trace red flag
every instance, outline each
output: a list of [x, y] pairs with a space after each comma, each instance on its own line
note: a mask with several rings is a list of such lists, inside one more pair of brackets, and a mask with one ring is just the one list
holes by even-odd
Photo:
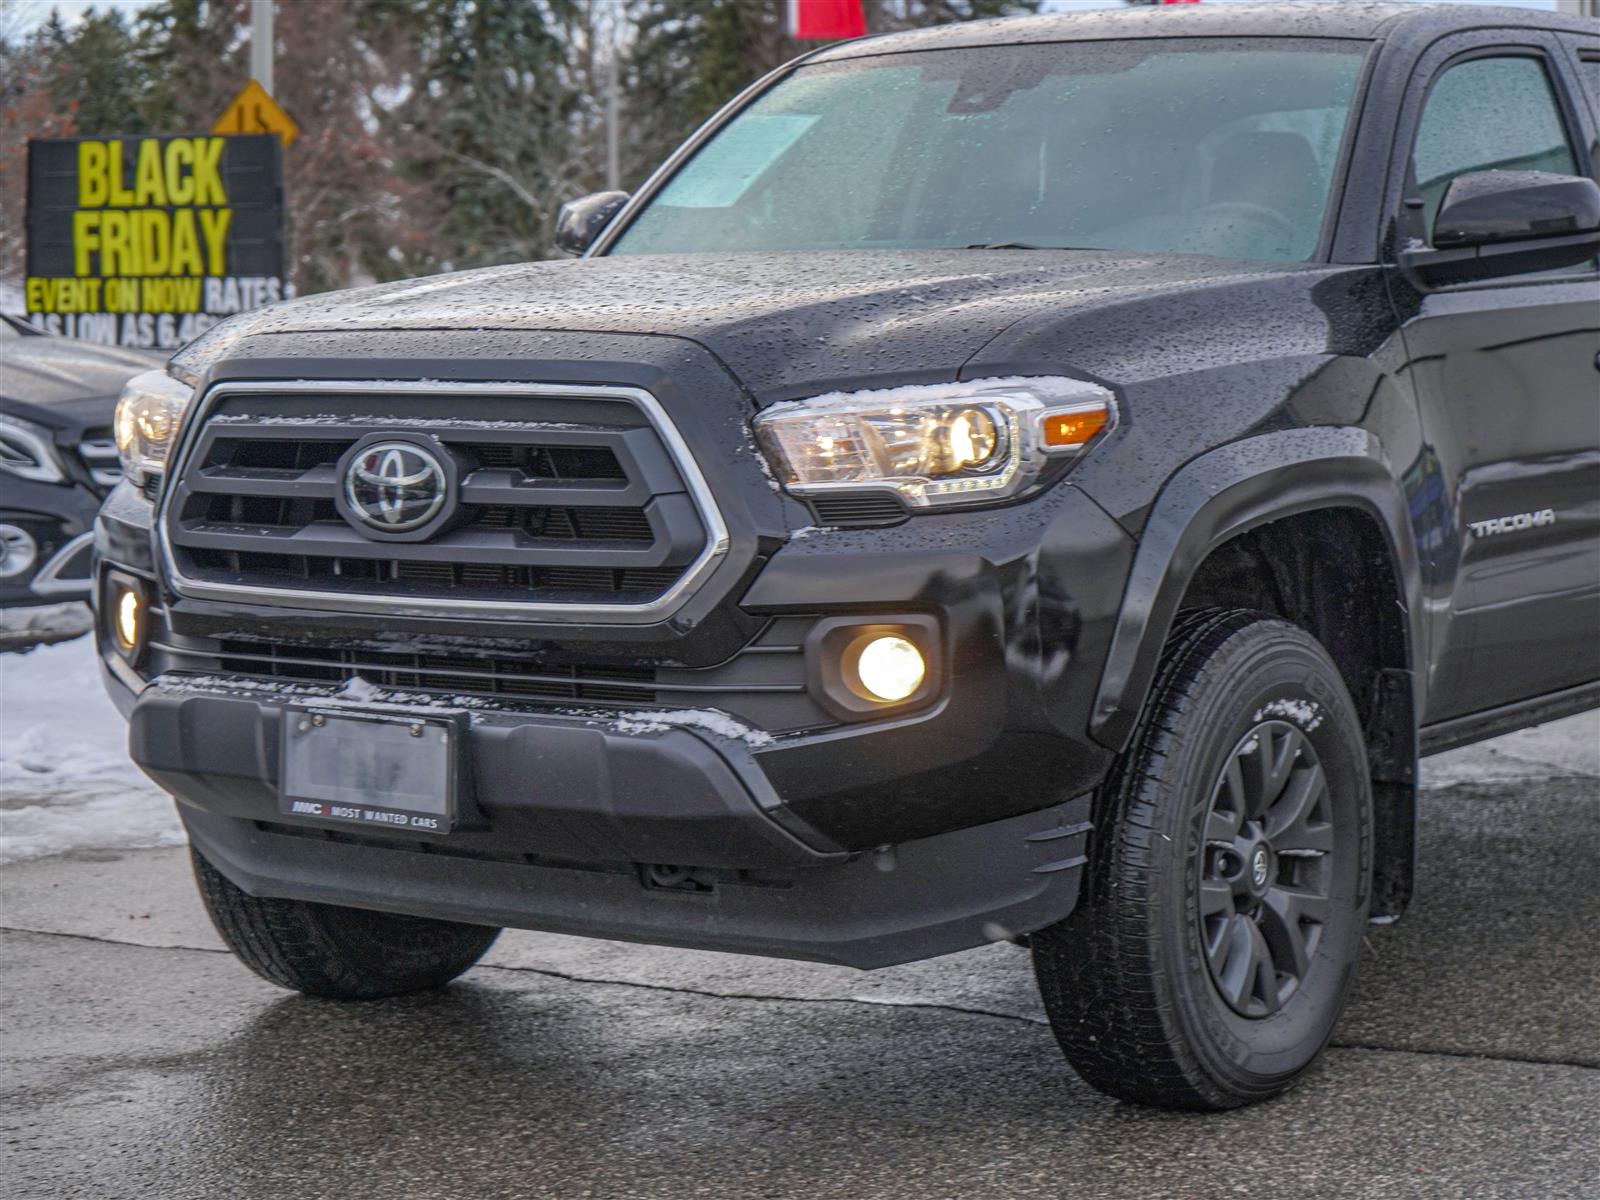
[[841, 40], [863, 36], [867, 32], [862, 0], [787, 0], [787, 24], [790, 37], [805, 40]]

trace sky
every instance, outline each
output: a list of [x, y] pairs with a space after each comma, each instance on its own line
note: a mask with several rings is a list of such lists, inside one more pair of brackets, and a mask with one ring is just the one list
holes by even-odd
[[[114, 8], [122, 10], [130, 16], [152, 0], [0, 0], [0, 7], [18, 10], [28, 26], [44, 21], [52, 9], [59, 11], [64, 19], [71, 20], [90, 7], [101, 9]], [[1119, 6], [1121, 0], [1045, 0], [1045, 10], [1068, 10]], [[1494, 0], [1494, 2], [1522, 7], [1552, 9], [1556, 7], [1556, 0]], [[1234, 3], [1242, 0], [1201, 0], [1208, 3]], [[1445, 0], [1445, 2], [1474, 3], [1482, 0]]]

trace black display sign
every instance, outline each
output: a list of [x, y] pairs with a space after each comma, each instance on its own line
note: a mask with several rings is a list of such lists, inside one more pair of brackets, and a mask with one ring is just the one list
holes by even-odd
[[291, 296], [284, 282], [284, 218], [281, 144], [278, 135], [195, 136], [31, 139], [28, 148], [26, 309], [34, 325], [47, 331], [123, 346], [172, 349], [188, 341], [221, 318]]

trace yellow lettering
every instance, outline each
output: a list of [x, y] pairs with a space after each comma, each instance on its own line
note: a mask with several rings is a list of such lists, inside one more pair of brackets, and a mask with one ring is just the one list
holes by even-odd
[[107, 203], [112, 206], [123, 208], [132, 207], [135, 202], [134, 194], [124, 186], [123, 142], [114, 140], [107, 143], [108, 151], [108, 181], [109, 193]]
[[168, 273], [170, 257], [170, 227], [169, 214], [159, 210], [147, 210], [131, 215], [136, 219], [139, 233], [138, 242], [144, 275], [164, 275]]
[[73, 223], [74, 275], [85, 276], [90, 274], [90, 256], [101, 248], [101, 220], [104, 213], [80, 210], [73, 213]]
[[223, 137], [196, 139], [193, 173], [193, 193], [192, 202], [196, 205], [226, 205], [228, 201], [220, 175], [220, 160], [226, 142]]
[[200, 210], [200, 219], [207, 247], [207, 256], [209, 264], [209, 274], [217, 276], [226, 275], [226, 239], [232, 216], [231, 209]]
[[189, 204], [192, 200], [194, 188], [192, 174], [184, 174], [184, 167], [192, 169], [195, 157], [193, 140], [185, 138], [176, 138], [169, 142], [165, 149], [165, 179], [168, 203], [175, 205]]
[[153, 138], [140, 140], [136, 168], [135, 194], [138, 205], [164, 207], [168, 202], [164, 184], [162, 156], [159, 142]]
[[148, 312], [198, 312], [202, 280], [197, 277], [144, 279], [142, 290], [142, 310]]
[[78, 203], [80, 207], [99, 207], [106, 203], [108, 196], [107, 151], [105, 143], [96, 141], [83, 141], [78, 144]]
[[30, 310], [57, 314], [95, 312], [100, 308], [101, 279], [35, 278], [29, 280], [27, 286], [27, 299]]
[[174, 212], [171, 234], [171, 254], [169, 270], [172, 275], [201, 275], [205, 273], [201, 256], [193, 209], [181, 209]]
[[124, 211], [108, 211], [102, 214], [101, 245], [101, 275], [138, 274], [139, 268], [136, 260], [137, 248], [130, 234], [130, 214]]

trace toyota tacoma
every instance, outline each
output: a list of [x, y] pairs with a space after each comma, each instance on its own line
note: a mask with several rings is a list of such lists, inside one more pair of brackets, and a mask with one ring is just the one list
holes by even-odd
[[1600, 311], [1596, 93], [1600, 34], [1579, 20], [1519, 8], [1336, 5], [1126, 10], [1003, 20], [864, 39], [810, 53], [750, 87], [629, 196], [608, 192], [567, 205], [557, 235], [576, 260], [513, 265], [301, 299], [219, 325], [125, 392], [116, 428], [126, 470], [95, 530], [101, 660], [139, 765], [178, 799], [203, 899], [228, 945], [267, 980], [314, 995], [365, 999], [439, 985], [471, 966], [503, 926], [876, 967], [1008, 940], [1028, 947], [1059, 1045], [1084, 1079], [1117, 1097], [1188, 1109], [1221, 1109], [1278, 1094], [1314, 1062], [1348, 999], [1367, 923], [1399, 917], [1413, 888], [1418, 757], [1600, 704]]

